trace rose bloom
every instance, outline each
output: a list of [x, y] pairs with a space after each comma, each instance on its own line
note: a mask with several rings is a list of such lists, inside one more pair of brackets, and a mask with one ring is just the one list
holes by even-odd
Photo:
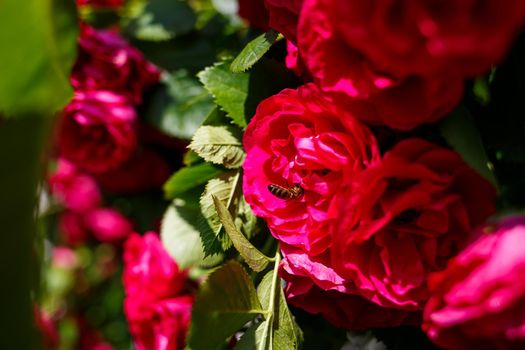
[[191, 316], [191, 309], [193, 302], [193, 297], [187, 277], [187, 272], [179, 269], [176, 263], [168, 254], [156, 234], [149, 232], [142, 237], [136, 234], [132, 235], [125, 244], [123, 281], [126, 294], [124, 307], [136, 348], [140, 350], [175, 350], [184, 348], [186, 335]]
[[297, 40], [297, 28], [299, 17], [304, 0], [264, 0], [264, 6], [268, 9], [269, 17], [269, 26], [281, 33], [289, 40], [296, 44]]
[[100, 206], [101, 202], [101, 195], [96, 181], [90, 176], [81, 172], [70, 162], [64, 159], [58, 159], [56, 171], [50, 176], [48, 181], [51, 191], [56, 198], [68, 209], [75, 212], [84, 212]]
[[362, 297], [355, 294], [355, 288], [350, 280], [346, 280], [335, 272], [330, 266], [330, 256], [328, 252], [313, 257], [306, 254], [301, 250], [281, 243], [281, 251], [283, 255], [283, 259], [280, 269], [280, 275], [287, 282], [285, 292], [287, 300], [290, 304], [303, 309], [309, 313], [320, 314], [336, 327], [355, 330], [366, 330], [373, 328], [392, 327], [402, 325], [415, 325], [420, 323], [420, 314], [417, 312], [385, 308], [369, 301]]
[[85, 226], [99, 242], [112, 243], [120, 242], [131, 234], [133, 229], [132, 223], [116, 210], [111, 208], [98, 208], [85, 214], [84, 218]]
[[110, 90], [120, 94], [128, 96], [133, 103], [138, 104], [142, 101], [143, 90], [159, 81], [160, 73], [156, 67], [144, 59], [142, 53], [128, 43], [116, 32], [97, 30], [87, 25], [82, 25], [78, 44], [79, 48], [78, 57], [71, 75], [72, 86], [77, 90]]
[[137, 117], [134, 109], [125, 96], [119, 95], [109, 91], [77, 91], [72, 101], [63, 112], [58, 138], [59, 151], [61, 156], [80, 168], [91, 173], [99, 173], [108, 171], [116, 168], [131, 157], [137, 146], [135, 126]]
[[525, 255], [522, 248], [525, 237], [525, 216], [519, 216], [485, 226], [476, 233], [480, 237], [456, 257], [450, 261], [446, 270], [432, 275], [429, 280], [431, 297], [425, 308], [423, 328], [431, 340], [444, 349], [464, 350], [477, 349], [525, 349], [525, 284], [523, 278], [525, 271]]
[[[310, 11], [323, 11], [337, 29], [337, 33], [333, 33], [362, 56], [379, 72], [393, 72], [398, 76], [417, 75], [434, 75], [452, 71], [464, 77], [482, 74], [502, 59], [512, 40], [524, 23], [525, 17], [525, 2], [521, 0], [423, 0], [419, 1], [393, 0], [374, 0], [370, 1], [354, 0], [310, 0], [309, 4], [318, 3], [318, 6], [309, 7]], [[307, 16], [312, 14], [305, 12]]]
[[354, 182], [350, 193], [341, 193], [336, 214], [340, 220], [332, 235], [330, 266], [342, 277], [353, 282], [355, 293], [381, 306], [409, 310], [420, 310], [428, 298], [427, 278], [430, 273], [444, 269], [448, 260], [464, 247], [470, 238], [473, 228], [485, 221], [494, 210], [493, 200], [495, 195], [494, 187], [468, 166], [457, 153], [419, 139], [405, 139], [387, 152], [381, 161], [370, 166]]
[[[352, 182], [364, 169], [379, 158], [379, 152], [375, 139], [369, 129], [359, 123], [350, 112], [339, 108], [324, 99], [313, 84], [307, 84], [295, 90], [287, 89], [261, 102], [256, 111], [245, 132], [243, 142], [247, 155], [243, 166], [244, 170], [243, 192], [247, 201], [257, 216], [264, 217], [273, 235], [280, 240], [293, 246], [298, 246], [313, 254], [317, 254], [325, 250], [330, 244], [330, 226], [333, 220], [328, 215], [334, 196], [342, 186]], [[272, 184], [287, 188], [298, 186], [302, 189], [303, 194], [288, 200], [280, 198], [270, 192], [267, 187]]]
[[[352, 104], [351, 109], [361, 109], [357, 116], [366, 122], [385, 125], [398, 129], [408, 130], [422, 124], [434, 122], [452, 110], [462, 97], [463, 87], [463, 76], [446, 71], [426, 76], [385, 69], [380, 63], [389, 62], [390, 57], [386, 57], [378, 63], [368, 59], [360, 49], [348, 37], [348, 26], [355, 14], [348, 12], [347, 4], [355, 2], [328, 0], [305, 0], [298, 27], [298, 43], [299, 51], [314, 80], [324, 92], [332, 97], [335, 103]], [[400, 28], [394, 27], [384, 33], [385, 37], [394, 36]], [[382, 37], [370, 42], [382, 47], [384, 41]]]

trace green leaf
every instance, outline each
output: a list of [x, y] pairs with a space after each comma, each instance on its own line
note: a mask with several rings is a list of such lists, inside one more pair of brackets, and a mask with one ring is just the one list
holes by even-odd
[[[277, 279], [275, 284], [273, 279], [274, 279], [277, 272], [273, 271], [267, 273], [257, 288], [257, 292], [262, 306], [266, 309], [271, 310], [271, 303], [274, 303], [274, 314], [273, 331], [278, 333], [274, 337], [274, 349], [298, 349], [303, 337], [302, 333], [288, 307], [284, 293], [279, 279]], [[271, 299], [272, 293], [272, 288], [276, 288], [275, 299]], [[292, 345], [292, 347], [282, 347], [283, 342], [287, 346]], [[277, 261], [275, 265], [279, 265]], [[276, 344], [276, 340], [280, 344]]]
[[245, 200], [244, 196], [240, 195], [237, 206], [236, 215], [234, 219], [235, 224], [248, 239], [250, 239], [256, 235], [259, 231], [258, 221], [251, 208]]
[[257, 293], [260, 301], [264, 309], [269, 310], [265, 320], [257, 324], [252, 325], [246, 332], [236, 346], [235, 350], [287, 350], [298, 349], [303, 337], [300, 329], [296, 323], [294, 318], [288, 308], [278, 275], [279, 254], [277, 254], [274, 269], [266, 274], [260, 283], [257, 289]]
[[0, 46], [2, 50], [0, 57], [0, 110], [4, 118], [10, 118], [15, 116], [35, 114], [50, 116], [64, 106], [72, 96], [72, 90], [69, 80], [69, 75], [76, 56], [76, 40], [78, 31], [75, 4], [71, 1], [35, 0], [25, 1], [22, 7], [20, 2], [16, 0], [1, 0], [0, 5], [0, 21], [2, 28], [0, 32]]
[[184, 2], [179, 0], [149, 0], [145, 5], [139, 16], [130, 21], [128, 30], [130, 30], [136, 38], [149, 41], [163, 41], [171, 39], [176, 36], [187, 33], [193, 29], [196, 21], [196, 16], [192, 9]]
[[249, 78], [249, 74], [245, 73], [232, 73], [228, 68], [229, 63], [223, 62], [207, 68], [197, 75], [204, 86], [213, 96], [216, 102], [228, 115], [232, 119], [234, 123], [243, 128], [247, 125], [244, 106], [248, 96]]
[[238, 172], [234, 174], [225, 174], [224, 176], [210, 180], [206, 185], [205, 189], [200, 199], [200, 206], [202, 214], [206, 219], [212, 231], [211, 234], [215, 237], [210, 237], [210, 239], [219, 241], [224, 251], [231, 247], [232, 242], [229, 237], [225, 232], [215, 209], [215, 208], [212, 196], [216, 196], [231, 212], [236, 206], [238, 199], [238, 194], [235, 199], [235, 192], [237, 191], [239, 182], [240, 174]]
[[142, 107], [141, 115], [145, 117], [147, 121], [154, 125], [165, 133], [178, 138], [186, 139], [190, 139], [205, 118], [214, 108], [214, 104], [212, 98], [195, 77], [191, 76], [185, 68], [174, 72], [172, 74], [164, 73], [162, 79], [162, 84], [158, 86], [152, 91]]
[[175, 199], [171, 206], [167, 209], [162, 220], [160, 232], [163, 244], [167, 251], [175, 260], [181, 268], [196, 266], [213, 266], [222, 260], [222, 255], [217, 255], [205, 258], [202, 246], [203, 246], [199, 231], [195, 224], [200, 214], [198, 207], [193, 207], [185, 201], [181, 199]]
[[245, 154], [242, 147], [242, 143], [225, 127], [215, 126], [205, 126], [200, 127], [195, 133], [189, 146], [188, 147], [197, 153], [201, 157], [207, 161], [215, 164], [219, 164], [231, 169], [240, 167], [243, 163]]
[[237, 125], [244, 129], [255, 112], [256, 108], [262, 100], [277, 93], [283, 89], [295, 86], [299, 83], [292, 72], [285, 67], [282, 63], [262, 57], [249, 72], [241, 73], [234, 73], [229, 70], [229, 62], [223, 62], [207, 68], [197, 75], [204, 86], [213, 96], [218, 106], [227, 113], [228, 117]]
[[204, 161], [201, 157], [198, 156], [198, 154], [191, 150], [189, 150], [184, 154], [183, 159], [183, 164], [187, 166], [190, 166], [195, 165]]
[[224, 170], [209, 163], [203, 163], [188, 167], [183, 168], [174, 173], [167, 181], [163, 187], [166, 199], [172, 199], [188, 191], [204, 184], [209, 180], [219, 175], [224, 172]]
[[249, 276], [239, 263], [231, 261], [214, 271], [200, 287], [192, 311], [192, 319], [188, 339], [188, 346], [194, 350], [204, 350], [215, 349], [224, 343], [227, 337], [231, 336], [249, 321], [258, 315], [264, 313], [257, 297], [256, 291]]
[[219, 217], [234, 246], [239, 252], [246, 262], [254, 271], [259, 272], [265, 269], [271, 259], [266, 256], [262, 253], [254, 246], [251, 243], [237, 228], [231, 215], [227, 208], [220, 199], [212, 195], [213, 201]]
[[241, 52], [234, 60], [231, 64], [230, 68], [232, 72], [237, 73], [243, 72], [247, 70], [253, 66], [271, 47], [278, 39], [279, 37], [283, 38], [274, 30], [269, 30], [269, 31], [259, 36], [253, 40], [249, 42]]
[[465, 161], [469, 165], [487, 180], [497, 187], [497, 182], [495, 177], [490, 168], [490, 163], [488, 159], [478, 131], [471, 116], [468, 111], [464, 106], [460, 106], [448, 117], [440, 123], [441, 133], [448, 143], [462, 156]]

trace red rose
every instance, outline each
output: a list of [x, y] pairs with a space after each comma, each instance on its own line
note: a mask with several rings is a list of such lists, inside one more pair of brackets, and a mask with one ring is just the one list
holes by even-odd
[[264, 5], [264, 0], [238, 0], [238, 12], [239, 16], [247, 21], [252, 26], [260, 29], [265, 31], [268, 30], [268, 23], [269, 19], [268, 16], [268, 12]]
[[301, 250], [285, 245], [280, 245], [284, 259], [280, 267], [281, 277], [287, 281], [285, 292], [288, 302], [293, 305], [314, 314], [320, 314], [326, 319], [337, 327], [346, 329], [359, 330], [381, 327], [390, 327], [409, 324], [418, 324], [420, 317], [419, 313], [381, 307], [359, 296], [354, 294], [355, 287], [347, 280], [340, 276], [330, 267], [330, 255], [325, 253], [314, 257], [309, 256]]
[[322, 9], [337, 29], [337, 35], [356, 51], [378, 71], [395, 73], [399, 78], [415, 74], [422, 75], [433, 75], [453, 72], [463, 77], [479, 75], [487, 71], [494, 64], [500, 61], [515, 35], [525, 22], [525, 2], [518, 0], [376, 0], [369, 1], [354, 0], [314, 0], [309, 3], [321, 3], [313, 8]]
[[525, 274], [525, 255], [522, 250], [525, 239], [525, 216], [518, 216], [480, 229], [477, 233], [480, 237], [455, 258], [450, 261], [446, 270], [431, 275], [429, 279], [431, 297], [425, 308], [423, 328], [434, 342], [445, 349], [462, 350], [525, 349], [525, 284], [522, 279]]
[[360, 178], [354, 182], [350, 194], [341, 194], [338, 211], [341, 223], [332, 234], [333, 240], [331, 247], [332, 266], [339, 275], [353, 282], [356, 293], [382, 306], [410, 310], [420, 310], [429, 296], [426, 282], [429, 274], [444, 268], [448, 260], [464, 246], [471, 236], [472, 229], [483, 222], [494, 211], [493, 200], [496, 192], [491, 185], [465, 164], [457, 153], [418, 139], [406, 139], [385, 154], [381, 162], [373, 164], [360, 174]]
[[289, 40], [296, 44], [297, 40], [297, 27], [301, 10], [304, 0], [264, 0], [264, 6], [268, 9], [269, 17], [269, 26], [281, 33]]
[[90, 176], [82, 173], [70, 162], [64, 159], [58, 159], [57, 165], [57, 169], [49, 179], [49, 185], [52, 193], [56, 197], [63, 203], [66, 208], [75, 212], [84, 212], [100, 206], [101, 202], [101, 195], [96, 181]]
[[[435, 122], [451, 110], [461, 99], [463, 87], [463, 77], [448, 71], [426, 76], [407, 74], [394, 70], [387, 70], [382, 64], [389, 61], [388, 57], [378, 63], [370, 60], [347, 38], [348, 22], [355, 15], [348, 12], [348, 2], [331, 0], [307, 0], [304, 5], [298, 28], [298, 45], [301, 55], [315, 82], [338, 103], [358, 105], [350, 108], [361, 108], [357, 116], [364, 121], [377, 124], [385, 124], [391, 127], [401, 129], [411, 129], [423, 123]], [[397, 34], [397, 27], [384, 34], [385, 36]], [[379, 39], [369, 43], [381, 46], [385, 42]]]
[[60, 154], [80, 168], [89, 172], [96, 173], [104, 172], [116, 168], [129, 158], [135, 150], [137, 145], [135, 130], [136, 114], [134, 109], [125, 97], [109, 91], [91, 91], [87, 92], [76, 92], [72, 101], [64, 110], [59, 131], [59, 144]]
[[[379, 154], [375, 139], [369, 130], [358, 122], [349, 111], [343, 110], [323, 99], [313, 84], [308, 84], [295, 90], [287, 89], [261, 102], [244, 135], [243, 143], [247, 154], [244, 166], [243, 194], [256, 215], [264, 217], [273, 235], [285, 243], [302, 248], [314, 254], [324, 251], [330, 244], [330, 229], [333, 219], [327, 217], [334, 198], [342, 186], [352, 182], [366, 167], [378, 159]], [[276, 185], [287, 189], [295, 187], [297, 197], [290, 199], [282, 199], [270, 192], [269, 185]]]
[[171, 168], [164, 158], [149, 149], [143, 149], [116, 169], [95, 176], [100, 186], [106, 191], [115, 194], [127, 194], [147, 191], [160, 188], [172, 173]]
[[98, 241], [109, 243], [116, 243], [121, 241], [127, 237], [132, 233], [133, 226], [129, 220], [124, 217], [121, 213], [114, 209], [108, 208], [100, 208], [91, 211], [85, 214], [84, 219], [86, 227]]
[[124, 307], [137, 350], [170, 350], [183, 349], [185, 342], [185, 338], [191, 315], [191, 306], [193, 302], [193, 297], [188, 290], [187, 272], [179, 270], [177, 264], [168, 254], [156, 234], [148, 233], [141, 237], [136, 234], [130, 237], [125, 245], [123, 279], [126, 296]]
[[144, 89], [157, 82], [160, 75], [158, 69], [152, 64], [146, 61], [141, 53], [129, 44], [115, 32], [98, 30], [83, 24], [80, 32], [78, 57], [71, 76], [72, 86], [77, 90], [109, 90], [129, 97], [133, 103], [137, 104], [141, 102]]

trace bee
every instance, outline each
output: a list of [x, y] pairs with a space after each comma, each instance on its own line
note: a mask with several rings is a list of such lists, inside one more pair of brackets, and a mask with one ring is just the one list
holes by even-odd
[[296, 184], [292, 187], [288, 188], [284, 187], [274, 184], [269, 184], [267, 188], [270, 193], [276, 197], [284, 200], [288, 200], [298, 198], [302, 196], [304, 192], [303, 188], [302, 188], [297, 184]]

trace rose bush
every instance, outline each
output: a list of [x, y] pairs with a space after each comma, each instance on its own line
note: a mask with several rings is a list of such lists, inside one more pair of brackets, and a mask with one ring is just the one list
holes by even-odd
[[525, 217], [519, 216], [484, 226], [477, 233], [478, 239], [470, 245], [459, 255], [450, 261], [446, 270], [432, 275], [429, 282], [431, 297], [425, 309], [425, 321], [423, 327], [430, 339], [445, 349], [522, 349], [525, 345], [525, 286], [523, 279], [525, 264], [525, 256], [521, 248], [525, 237]]
[[123, 281], [126, 294], [125, 305], [125, 312], [136, 347], [140, 350], [167, 350], [180, 349], [184, 347], [186, 334], [190, 320], [193, 297], [186, 271], [181, 271], [174, 260], [167, 253], [156, 234], [149, 232], [142, 237], [136, 234], [131, 236], [125, 244]]
[[382, 161], [373, 164], [360, 174], [360, 178], [355, 182], [350, 194], [343, 194], [340, 200], [339, 225], [332, 234], [332, 266], [340, 275], [354, 283], [356, 293], [382, 306], [410, 310], [421, 309], [429, 296], [426, 283], [429, 273], [444, 269], [448, 260], [459, 252], [470, 238], [472, 230], [494, 212], [495, 188], [466, 164], [457, 153], [419, 139], [406, 139], [384, 154]]
[[[261, 102], [244, 135], [243, 142], [247, 155], [243, 166], [244, 170], [243, 191], [246, 199], [256, 215], [264, 217], [273, 235], [280, 240], [288, 244], [301, 247], [315, 255], [323, 251], [330, 245], [330, 223], [329, 212], [334, 195], [344, 186], [348, 185], [368, 166], [379, 158], [379, 151], [372, 133], [364, 126], [359, 123], [350, 112], [341, 109], [325, 100], [312, 83], [294, 90], [288, 89]], [[305, 193], [298, 198], [290, 200], [282, 200], [269, 192], [268, 187], [271, 183], [288, 188], [298, 184]]]

